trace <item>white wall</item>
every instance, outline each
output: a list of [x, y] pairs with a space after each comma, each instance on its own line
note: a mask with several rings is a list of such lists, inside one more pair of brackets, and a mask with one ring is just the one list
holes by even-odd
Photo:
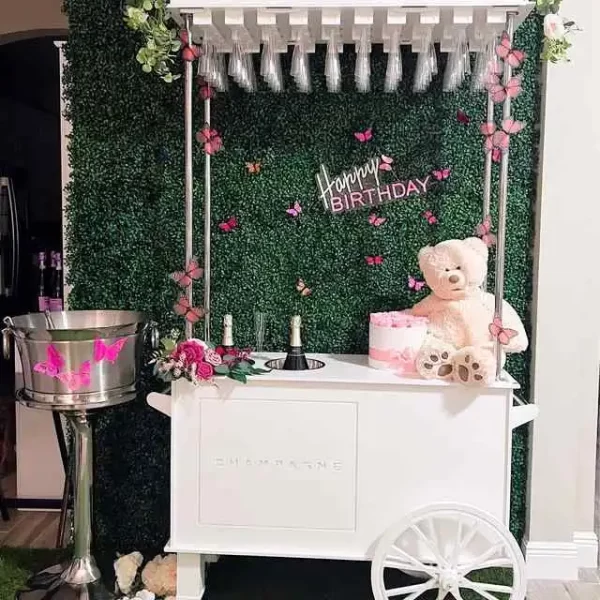
[[536, 259], [537, 263], [533, 306], [534, 324], [533, 400], [539, 405], [540, 414], [533, 428], [527, 554], [530, 576], [561, 579], [576, 579], [578, 567], [596, 565], [597, 541], [594, 532], [594, 490], [598, 393], [598, 340], [600, 336], [600, 314], [597, 301], [600, 285], [595, 268], [600, 211], [593, 174], [599, 169], [598, 130], [593, 127], [600, 72], [592, 29], [599, 36], [597, 2], [586, 0], [564, 0], [562, 12], [575, 20], [584, 30], [575, 36], [571, 65], [549, 66], [544, 74], [543, 129], [537, 219]]

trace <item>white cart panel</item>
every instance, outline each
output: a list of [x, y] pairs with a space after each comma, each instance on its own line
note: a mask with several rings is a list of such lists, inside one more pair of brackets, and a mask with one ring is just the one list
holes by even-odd
[[425, 505], [447, 501], [473, 505], [507, 524], [510, 487], [512, 385], [502, 384], [483, 389], [467, 389], [460, 385], [395, 379], [382, 372], [380, 385], [376, 385], [377, 371], [367, 369], [368, 382], [360, 383], [360, 367], [352, 365], [352, 382], [335, 376], [335, 357], [324, 357], [328, 362], [317, 382], [318, 372], [299, 382], [272, 375], [254, 378], [247, 386], [220, 381], [218, 387], [204, 386], [194, 388], [185, 381], [175, 384], [172, 405], [172, 505], [170, 550], [180, 552], [369, 559], [381, 534], [406, 514]]
[[356, 522], [356, 477], [357, 405], [351, 403], [285, 402], [248, 400], [208, 401], [200, 403], [200, 501], [198, 526], [220, 525], [235, 527], [339, 530], [354, 531]]

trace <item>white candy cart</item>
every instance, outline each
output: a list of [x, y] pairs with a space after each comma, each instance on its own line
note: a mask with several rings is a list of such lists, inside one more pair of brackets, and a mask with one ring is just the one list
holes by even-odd
[[[171, 537], [166, 550], [178, 554], [178, 600], [200, 600], [205, 590], [204, 559], [209, 555], [232, 555], [372, 560], [372, 589], [376, 600], [414, 600], [427, 590], [440, 590], [436, 598], [460, 598], [465, 589], [480, 591], [479, 598], [523, 600], [526, 586], [524, 559], [516, 542], [508, 531], [512, 430], [535, 418], [536, 406], [513, 406], [516, 383], [508, 377], [483, 390], [437, 381], [399, 379], [394, 373], [370, 369], [364, 356], [316, 355], [326, 366], [316, 371], [294, 372], [274, 371], [242, 385], [223, 379], [218, 386], [193, 386], [184, 380], [175, 383], [172, 396], [150, 394], [148, 404], [171, 416]], [[404, 587], [386, 588], [385, 570], [398, 569], [418, 577]], [[506, 569], [506, 583], [496, 584], [498, 569]]]
[[[300, 372], [274, 371], [242, 385], [228, 380], [195, 388], [185, 381], [174, 383], [171, 396], [150, 394], [148, 404], [171, 416], [171, 537], [166, 550], [177, 553], [177, 600], [201, 600], [205, 590], [205, 564], [213, 555], [247, 555], [372, 561], [372, 588], [375, 599], [524, 600], [526, 587], [524, 559], [508, 529], [512, 431], [536, 417], [536, 406], [515, 405], [516, 382], [502, 371], [502, 354], [497, 346], [498, 380], [488, 387], [474, 389], [451, 383], [398, 378], [394, 373], [370, 369], [364, 356], [319, 356], [326, 366], [319, 370]], [[440, 42], [441, 52], [455, 52], [467, 40], [471, 51], [485, 51], [485, 41], [507, 30], [508, 38], [535, 3], [525, 0], [405, 0], [389, 3], [373, 0], [292, 0], [282, 9], [280, 0], [171, 0], [170, 8], [187, 30], [190, 39], [211, 45], [198, 67], [219, 89], [224, 79], [216, 76], [223, 54], [260, 51], [261, 41], [277, 53], [286, 51], [290, 41], [300, 53], [314, 51], [314, 42], [327, 43], [328, 64], [335, 64], [343, 43], [356, 44], [359, 57], [368, 55], [371, 43], [382, 42], [392, 64], [399, 45], [409, 45], [421, 56], [417, 66], [426, 75], [433, 41]], [[185, 64], [185, 159], [186, 265], [193, 254], [193, 142], [192, 95], [195, 64]], [[501, 158], [498, 204], [495, 282], [495, 318], [502, 318], [509, 152], [506, 148]], [[211, 219], [210, 154], [205, 154], [204, 191], [204, 307], [210, 315]], [[483, 179], [482, 218], [489, 217], [492, 192], [492, 153], [488, 151]], [[246, 63], [236, 54], [234, 76], [240, 85], [252, 87]], [[204, 122], [210, 127], [211, 99], [204, 100]], [[489, 126], [496, 120], [491, 96], [487, 101]], [[503, 119], [511, 118], [511, 98], [503, 102]], [[512, 77], [511, 66], [506, 62], [502, 79], [507, 86]], [[402, 583], [392, 583], [388, 572], [407, 574]], [[398, 71], [388, 70], [385, 84], [397, 82]], [[299, 87], [306, 84], [299, 66], [294, 75]], [[278, 84], [276, 68], [267, 80], [274, 89]], [[210, 340], [210, 319], [205, 320], [204, 339]], [[205, 61], [213, 55], [220, 55], [209, 70]], [[364, 69], [356, 86], [366, 88]], [[192, 338], [192, 326], [188, 324], [185, 335]], [[185, 291], [192, 305], [192, 288]], [[272, 55], [264, 68], [275, 63]]]

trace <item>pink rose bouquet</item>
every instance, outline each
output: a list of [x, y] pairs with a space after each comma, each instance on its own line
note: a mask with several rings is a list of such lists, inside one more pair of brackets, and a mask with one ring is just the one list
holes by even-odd
[[220, 346], [216, 348], [201, 340], [197, 339], [179, 340], [179, 332], [172, 332], [170, 336], [161, 340], [159, 350], [154, 353], [151, 362], [154, 366], [154, 374], [162, 380], [169, 383], [180, 378], [184, 378], [196, 385], [202, 382], [211, 382], [216, 376], [224, 376], [245, 383], [249, 375], [256, 375], [268, 372], [264, 369], [256, 367], [249, 350], [242, 350], [235, 348], [227, 351]]

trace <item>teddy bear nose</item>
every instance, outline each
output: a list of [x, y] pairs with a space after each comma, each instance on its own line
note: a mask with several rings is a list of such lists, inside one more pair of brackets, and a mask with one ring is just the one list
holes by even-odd
[[459, 282], [459, 277], [456, 275], [451, 275], [449, 278], [449, 282], [453, 284], [455, 284]]

